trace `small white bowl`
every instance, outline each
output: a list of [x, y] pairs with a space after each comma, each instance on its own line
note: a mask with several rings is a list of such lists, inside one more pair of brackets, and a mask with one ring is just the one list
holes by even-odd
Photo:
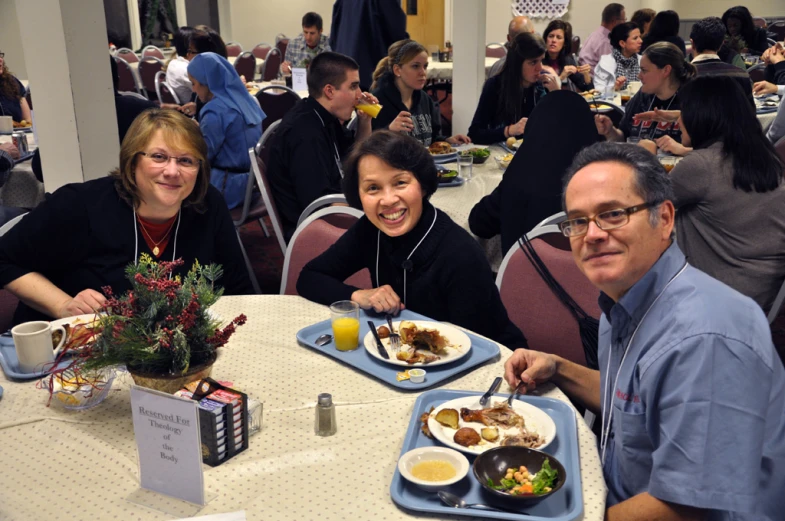
[[[417, 485], [426, 491], [435, 492], [455, 483], [459, 481], [465, 477], [469, 471], [470, 465], [467, 458], [461, 453], [455, 450], [444, 447], [421, 447], [410, 451], [406, 453], [399, 459], [398, 466], [399, 471], [405, 479]], [[440, 481], [425, 481], [414, 477], [411, 473], [411, 469], [417, 464], [424, 461], [432, 461], [432, 460], [449, 462], [456, 470], [456, 475], [451, 479]]]
[[409, 372], [410, 381], [413, 383], [423, 383], [426, 375], [426, 371], [421, 369], [411, 369], [407, 372]]

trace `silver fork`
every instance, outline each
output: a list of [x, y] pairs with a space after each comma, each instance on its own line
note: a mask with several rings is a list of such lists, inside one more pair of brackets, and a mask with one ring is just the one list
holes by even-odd
[[390, 314], [386, 314], [385, 317], [389, 327], [390, 331], [390, 345], [394, 352], [399, 353], [401, 345], [400, 339], [400, 335], [394, 332], [394, 330]]
[[511, 406], [513, 400], [520, 394], [521, 390], [525, 388], [526, 384], [522, 381], [521, 381], [514, 391], [509, 397], [507, 401], [508, 408], [510, 406]]

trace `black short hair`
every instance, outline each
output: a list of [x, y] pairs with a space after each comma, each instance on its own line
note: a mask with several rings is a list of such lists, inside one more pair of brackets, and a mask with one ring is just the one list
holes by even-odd
[[331, 85], [338, 87], [346, 81], [347, 74], [347, 70], [355, 70], [359, 71], [359, 66], [353, 58], [336, 52], [324, 52], [319, 54], [311, 61], [307, 78], [308, 89], [310, 97], [317, 99], [322, 96], [325, 85]]
[[318, 31], [322, 32], [323, 28], [323, 22], [322, 18], [318, 13], [312, 12], [308, 12], [303, 16], [302, 21], [302, 27], [316, 27]]
[[174, 36], [173, 41], [178, 57], [186, 57], [188, 50], [191, 37], [194, 32], [194, 28], [189, 26], [184, 26], [179, 28], [177, 32]]
[[624, 5], [617, 3], [611, 3], [604, 8], [602, 12], [602, 23], [611, 23], [614, 21], [622, 18], [621, 14], [625, 9]]
[[712, 51], [716, 52], [722, 47], [727, 29], [719, 17], [707, 17], [694, 23], [689, 36], [693, 40], [695, 53], [696, 55], [704, 51]]
[[435, 164], [428, 150], [418, 140], [404, 134], [387, 130], [378, 130], [356, 146], [344, 163], [344, 176], [342, 184], [343, 191], [348, 203], [355, 208], [362, 209], [359, 193], [359, 164], [361, 159], [366, 156], [375, 156], [394, 168], [411, 172], [421, 185], [424, 200], [428, 200], [438, 187], [438, 178]]
[[619, 41], [626, 41], [634, 30], [640, 28], [633, 22], [625, 22], [617, 25], [611, 30], [608, 37], [613, 48], [622, 51]]
[[198, 53], [213, 52], [225, 58], [229, 57], [228, 56], [225, 43], [219, 33], [208, 26], [200, 25], [195, 27], [190, 39], [189, 46], [191, 42]]

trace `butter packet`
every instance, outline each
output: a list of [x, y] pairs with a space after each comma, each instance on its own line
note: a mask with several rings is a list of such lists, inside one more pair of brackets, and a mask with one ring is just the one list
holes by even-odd
[[409, 370], [404, 371], [396, 374], [396, 378], [398, 382], [402, 381], [410, 379]]

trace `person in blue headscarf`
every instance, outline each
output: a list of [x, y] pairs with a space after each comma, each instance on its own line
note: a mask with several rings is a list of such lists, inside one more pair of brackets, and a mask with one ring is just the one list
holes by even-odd
[[211, 183], [222, 192], [230, 210], [243, 203], [250, 166], [248, 150], [256, 144], [262, 133], [261, 122], [266, 116], [257, 103], [247, 91], [236, 71], [225, 58], [212, 52], [200, 53], [188, 64], [188, 74], [194, 91], [201, 101], [205, 104], [199, 114], [198, 119], [202, 133], [208, 146], [208, 157], [211, 167]]

